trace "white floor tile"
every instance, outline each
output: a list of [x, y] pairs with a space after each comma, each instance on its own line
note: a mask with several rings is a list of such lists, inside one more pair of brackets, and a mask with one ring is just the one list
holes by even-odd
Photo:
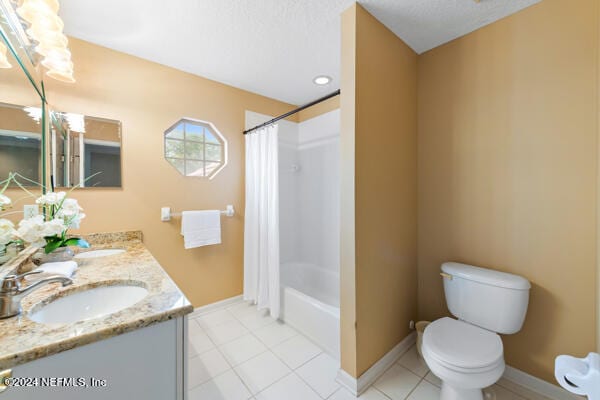
[[188, 389], [191, 389], [230, 369], [229, 365], [225, 359], [216, 348], [206, 352], [198, 356], [190, 358], [188, 361]]
[[187, 328], [188, 326], [188, 336], [194, 335], [195, 334], [199, 332], [204, 332], [197, 320], [189, 318], [188, 321]]
[[230, 370], [189, 391], [189, 400], [246, 400], [252, 396], [237, 375], [231, 370]]
[[335, 392], [339, 387], [339, 385], [336, 381], [336, 377], [339, 369], [339, 365], [338, 361], [334, 359], [326, 353], [321, 353], [320, 355], [314, 358], [296, 370], [296, 373], [314, 389], [321, 397], [326, 398]]
[[256, 305], [245, 301], [228, 307], [227, 310], [232, 314], [238, 319], [246, 315], [251, 314], [258, 311]]
[[440, 388], [424, 380], [422, 380], [416, 388], [410, 395], [407, 400], [439, 400], [440, 396]]
[[391, 368], [386, 371], [374, 384], [375, 387], [393, 400], [404, 400], [409, 394], [418, 384], [420, 380], [420, 377], [411, 372], [407, 369], [398, 364], [394, 364]]
[[238, 365], [250, 359], [267, 350], [266, 346], [254, 336], [250, 334], [247, 334], [243, 336], [225, 344], [219, 347], [220, 350], [229, 363], [233, 366]]
[[265, 345], [270, 348], [298, 334], [294, 329], [283, 323], [279, 321], [268, 325], [257, 330], [253, 332]]
[[272, 351], [290, 367], [290, 368], [295, 369], [321, 353], [321, 349], [302, 335], [298, 335], [279, 344], [272, 348]]
[[442, 381], [435, 375], [430, 371], [430, 373], [429, 371], [425, 377], [425, 381], [426, 380], [434, 385], [438, 387], [441, 387], [442, 383]]
[[256, 400], [322, 400], [319, 396], [295, 374], [290, 374], [273, 384], [263, 391], [256, 395]]
[[365, 391], [360, 397], [356, 397], [344, 388], [341, 388], [332, 395], [328, 400], [354, 400], [358, 399], [363, 400], [389, 400], [389, 398], [384, 395], [376, 389], [371, 387]]
[[263, 390], [278, 380], [289, 374], [291, 370], [271, 352], [267, 351], [235, 367], [235, 370], [252, 393], [255, 394]]
[[413, 346], [401, 357], [398, 363], [417, 375], [423, 377], [430, 371], [424, 359], [419, 356], [415, 346]]
[[188, 333], [188, 355], [192, 356], [201, 354], [209, 350], [214, 348], [215, 346], [208, 336], [203, 330], [199, 329], [193, 333]]
[[[491, 400], [525, 400], [524, 398], [514, 393], [507, 389], [496, 384], [484, 390], [484, 394], [485, 394], [484, 398]], [[543, 396], [540, 398], [544, 398]]]
[[252, 331], [259, 329], [267, 325], [274, 323], [276, 320], [271, 317], [268, 311], [256, 311], [256, 309], [253, 313], [249, 313], [237, 319], [247, 328]]
[[214, 325], [210, 325], [205, 328], [206, 333], [215, 344], [218, 345], [224, 344], [240, 337], [248, 333], [248, 331], [238, 320], [232, 319], [219, 324]]
[[224, 310], [219, 310], [215, 311], [205, 314], [199, 316], [196, 320], [200, 325], [201, 327], [206, 328], [210, 326], [214, 326], [225, 322], [230, 321], [235, 319], [233, 315], [228, 310], [222, 309]]
[[531, 400], [550, 400], [550, 399], [542, 395], [532, 391], [529, 389], [517, 384], [502, 378], [495, 384], [504, 388], [511, 392], [515, 393], [524, 398]]

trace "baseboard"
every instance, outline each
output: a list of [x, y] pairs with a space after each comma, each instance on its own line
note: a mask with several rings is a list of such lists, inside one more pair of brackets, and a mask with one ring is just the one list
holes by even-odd
[[540, 379], [524, 372], [513, 367], [507, 366], [502, 379], [497, 384], [526, 398], [531, 399], [531, 392], [532, 392], [553, 400], [581, 400], [583, 397], [576, 395], [565, 390], [559, 386]]
[[414, 331], [399, 343], [374, 364], [357, 379], [353, 377], [345, 371], [340, 369], [337, 376], [337, 381], [355, 396], [359, 396], [367, 389], [389, 368], [416, 342], [416, 334]]
[[[513, 367], [507, 366], [504, 374], [502, 378], [497, 384], [529, 400], [537, 400], [543, 397], [553, 400], [581, 400], [582, 398], [563, 389], [559, 386], [535, 377]], [[349, 391], [355, 396], [358, 396], [364, 392], [415, 343], [416, 337], [416, 333], [413, 332], [391, 350], [365, 372], [357, 379], [352, 376], [345, 371], [340, 369], [337, 376], [337, 382]]]
[[194, 317], [200, 315], [220, 309], [226, 306], [234, 304], [243, 301], [243, 296], [241, 295], [236, 296], [219, 301], [210, 304], [195, 308], [192, 314], [190, 314], [190, 317]]

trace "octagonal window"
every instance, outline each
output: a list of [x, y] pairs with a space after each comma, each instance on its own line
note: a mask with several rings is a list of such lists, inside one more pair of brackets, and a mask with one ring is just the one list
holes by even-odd
[[226, 166], [227, 158], [227, 143], [225, 139], [212, 123], [208, 122], [184, 118], [164, 132], [164, 153], [166, 160], [184, 176], [195, 177], [206, 177], [211, 179]]

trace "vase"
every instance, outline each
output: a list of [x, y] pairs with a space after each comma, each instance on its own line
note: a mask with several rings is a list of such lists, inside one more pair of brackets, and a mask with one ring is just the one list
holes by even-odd
[[48, 254], [46, 254], [44, 248], [40, 248], [33, 254], [31, 259], [34, 264], [38, 266], [45, 263], [56, 262], [60, 262], [69, 261], [73, 259], [74, 253], [72, 249], [68, 247], [60, 247]]

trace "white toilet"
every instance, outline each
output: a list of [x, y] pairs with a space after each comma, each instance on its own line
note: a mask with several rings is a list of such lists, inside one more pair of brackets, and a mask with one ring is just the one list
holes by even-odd
[[422, 354], [432, 373], [442, 380], [440, 400], [483, 400], [482, 389], [493, 384], [499, 380], [505, 369], [502, 340], [498, 334], [512, 334], [520, 331], [525, 318], [529, 300], [530, 284], [524, 277], [458, 263], [449, 262], [442, 265], [442, 272], [446, 302], [450, 311], [458, 320], [446, 317], [437, 320], [426, 327], [423, 337]]

